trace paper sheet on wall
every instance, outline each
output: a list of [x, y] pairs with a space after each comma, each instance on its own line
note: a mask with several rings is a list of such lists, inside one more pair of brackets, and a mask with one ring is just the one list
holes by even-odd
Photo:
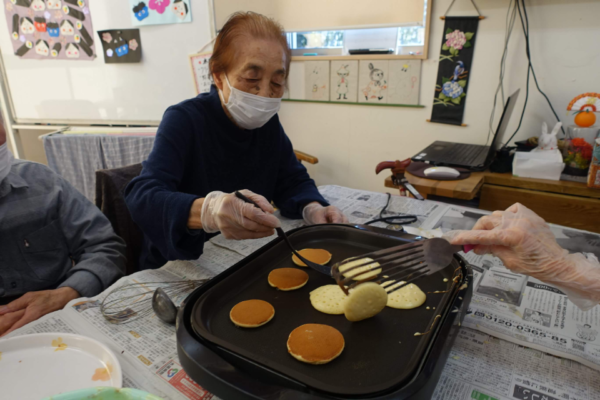
[[329, 99], [329, 83], [330, 79], [329, 68], [329, 61], [308, 61], [304, 63], [305, 69], [305, 100], [328, 101]]
[[197, 94], [203, 93], [210, 92], [210, 88], [212, 84], [209, 68], [209, 60], [213, 53], [200, 53], [189, 56], [196, 93]]
[[14, 53], [18, 57], [26, 59], [92, 60], [96, 57], [93, 36], [92, 20], [88, 0], [3, 0], [6, 17]]
[[331, 61], [330, 67], [331, 71], [331, 79], [330, 86], [331, 90], [330, 97], [330, 101], [349, 102], [357, 102], [358, 90], [358, 60], [349, 60], [347, 61]]
[[389, 77], [388, 104], [406, 104], [415, 105], [419, 104], [420, 79], [421, 71], [421, 60], [389, 60]]
[[389, 64], [388, 60], [361, 60], [359, 64], [359, 91], [358, 98], [360, 103], [377, 103], [384, 104], [388, 103], [389, 73]]
[[110, 64], [133, 63], [140, 63], [142, 56], [142, 46], [139, 29], [115, 29], [111, 30], [97, 31], [102, 43], [105, 63]]
[[164, 24], [187, 23], [192, 21], [191, 7], [190, 0], [129, 0], [130, 6], [129, 8], [131, 15], [132, 26], [138, 26]]

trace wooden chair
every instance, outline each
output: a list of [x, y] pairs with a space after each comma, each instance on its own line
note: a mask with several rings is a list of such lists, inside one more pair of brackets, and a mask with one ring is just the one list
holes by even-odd
[[302, 151], [294, 150], [294, 152], [297, 158], [300, 162], [306, 162], [313, 165], [318, 163], [318, 158], [316, 157], [303, 152]]

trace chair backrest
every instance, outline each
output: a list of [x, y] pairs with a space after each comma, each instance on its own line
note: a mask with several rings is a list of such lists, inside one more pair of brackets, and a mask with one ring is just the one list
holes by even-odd
[[127, 258], [126, 269], [126, 276], [139, 271], [139, 259], [142, 247], [143, 235], [139, 228], [132, 219], [124, 199], [124, 192], [125, 188], [131, 180], [140, 175], [142, 168], [141, 163], [119, 168], [96, 171], [96, 205], [110, 221], [116, 234], [124, 240], [127, 246], [126, 253]]

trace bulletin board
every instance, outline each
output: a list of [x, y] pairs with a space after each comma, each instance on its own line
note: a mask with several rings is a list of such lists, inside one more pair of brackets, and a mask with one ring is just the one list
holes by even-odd
[[[58, 11], [76, 17], [63, 19], [73, 20], [72, 24], [77, 31], [77, 18], [84, 19], [80, 27], [85, 27], [88, 34], [79, 38], [80, 43], [93, 39], [94, 56], [89, 58], [82, 45], [78, 44], [80, 55], [78, 59], [57, 58], [39, 59], [26, 59], [15, 54], [12, 21], [8, 22], [4, 16], [0, 18], [0, 48], [2, 52], [2, 61], [17, 123], [53, 123], [60, 124], [83, 123], [100, 123], [157, 124], [167, 107], [195, 96], [196, 92], [190, 76], [189, 56], [198, 52], [212, 37], [209, 0], [171, 0], [169, 6], [163, 10], [159, 6], [167, 3], [150, 0], [143, 0], [147, 7], [139, 7], [138, 16], [132, 14], [131, 0], [44, 0], [33, 5], [46, 8], [42, 11], [26, 10], [35, 15], [31, 19], [36, 30], [41, 28], [41, 17], [46, 15], [48, 23], [55, 18]], [[139, 29], [140, 39], [136, 44], [142, 48], [141, 62], [107, 64], [104, 59], [102, 43], [97, 31]], [[172, 14], [169, 21], [159, 25], [140, 25], [160, 11]], [[26, 4], [30, 7], [34, 0], [1, 0], [4, 13], [7, 7], [24, 7], [16, 4]], [[37, 51], [44, 51], [46, 44], [39, 42]], [[31, 40], [34, 47], [28, 51], [35, 53], [37, 40]], [[60, 9], [48, 9], [50, 2], [53, 7], [60, 2]], [[44, 34], [37, 35], [44, 41], [48, 35]], [[55, 47], [46, 40], [50, 51]], [[25, 20], [26, 29], [30, 29], [29, 22]], [[68, 13], [62, 9], [68, 6]]]

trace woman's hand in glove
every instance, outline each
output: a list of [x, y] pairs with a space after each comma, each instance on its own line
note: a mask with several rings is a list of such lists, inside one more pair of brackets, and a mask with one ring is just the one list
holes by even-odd
[[305, 222], [310, 225], [332, 223], [349, 223], [347, 218], [336, 206], [329, 206], [325, 207], [317, 202], [313, 202], [304, 207], [302, 215]]
[[280, 220], [272, 215], [275, 210], [265, 198], [248, 190], [240, 190], [241, 193], [259, 205], [260, 209], [256, 208], [253, 204], [246, 203], [235, 196], [235, 193], [227, 194], [222, 192], [216, 191], [210, 193], [205, 197], [203, 202], [200, 216], [202, 229], [207, 233], [211, 233], [220, 231], [226, 239], [249, 239], [266, 237], [275, 234], [274, 229], [280, 226]]

